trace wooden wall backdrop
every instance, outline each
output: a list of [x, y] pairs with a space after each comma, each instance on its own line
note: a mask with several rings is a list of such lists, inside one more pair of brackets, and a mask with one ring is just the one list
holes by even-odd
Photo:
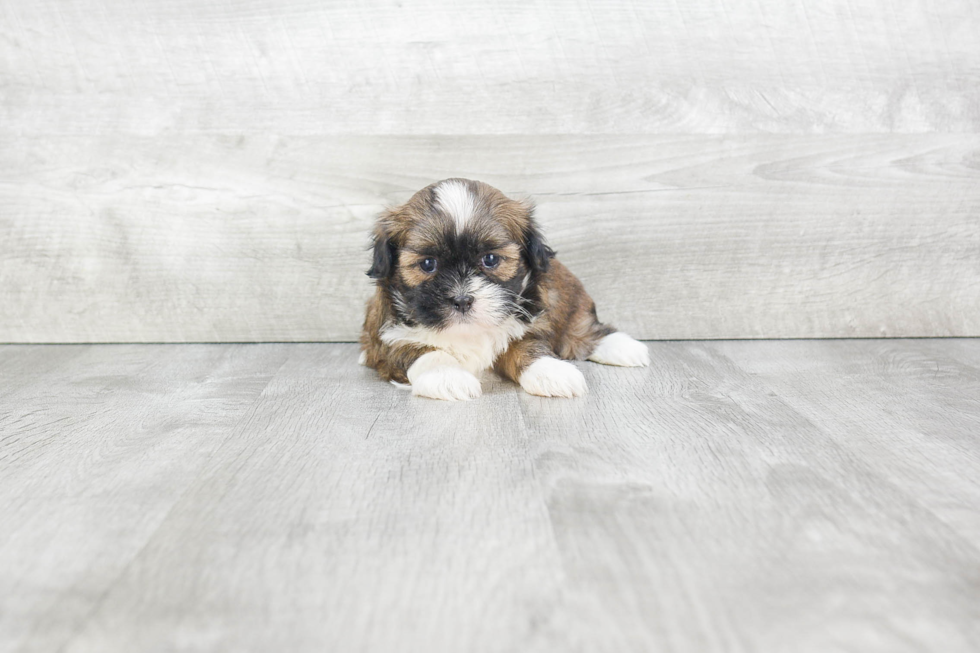
[[423, 2], [276, 0], [217, 2], [210, 0], [0, 0], [0, 342], [352, 340], [368, 294], [366, 236], [374, 214], [434, 180], [455, 175], [482, 179], [510, 193], [534, 196], [549, 239], [598, 300], [600, 316], [641, 338], [702, 338], [980, 335], [980, 8], [974, 0], [711, 1]]

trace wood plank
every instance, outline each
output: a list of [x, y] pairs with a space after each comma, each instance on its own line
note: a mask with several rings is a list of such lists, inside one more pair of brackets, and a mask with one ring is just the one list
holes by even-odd
[[294, 134], [347, 134], [806, 133], [977, 132], [980, 127], [980, 85], [976, 84], [980, 14], [971, 0], [926, 0], [811, 3], [801, 0], [774, 3], [599, 1], [550, 4], [464, 0], [452, 3], [363, 1], [355, 3], [255, 0], [245, 3], [187, 0], [151, 1], [132, 4], [92, 0], [40, 0], [30, 3], [4, 2], [0, 7], [0, 122], [7, 133], [80, 134], [132, 133], [162, 137], [194, 131]]
[[[742, 343], [719, 343], [715, 346], [737, 365], [768, 386], [789, 406], [825, 429], [837, 445], [871, 459], [885, 482], [904, 489], [947, 526], [974, 542], [980, 542], [980, 371], [980, 340], [959, 340], [875, 341], [826, 341], [771, 343], [766, 359]], [[957, 493], [949, 493], [950, 483], [957, 483]]]
[[539, 216], [552, 243], [597, 300], [600, 317], [641, 338], [775, 338], [980, 335], [980, 137], [974, 135], [836, 136], [629, 136], [317, 137], [176, 135], [165, 140], [116, 134], [109, 136], [8, 136], [0, 154], [0, 267], [0, 342], [350, 341], [357, 337], [369, 284], [365, 277], [367, 236], [374, 214], [434, 180], [455, 175], [482, 179], [510, 193], [537, 198]]
[[192, 650], [445, 650], [490, 650], [522, 641], [553, 605], [562, 574], [539, 484], [527, 452], [527, 438], [514, 388], [498, 380], [488, 385], [484, 401], [454, 404], [419, 399], [376, 378], [372, 372], [355, 364], [356, 350], [350, 345], [293, 345], [287, 360], [242, 422], [236, 436], [225, 440], [207, 469], [168, 514], [150, 542], [109, 591], [65, 651], [146, 650], [170, 641]]
[[171, 347], [92, 346], [3, 347], [0, 351], [0, 651], [61, 651], [96, 609], [105, 594], [145, 546], [239, 418], [275, 372], [284, 350], [255, 345], [214, 347], [188, 346], [177, 352]]
[[[0, 402], [0, 623], [0, 648], [36, 651], [230, 650], [635, 651], [938, 650], [967, 653], [980, 635], [980, 531], [976, 530], [980, 340], [834, 342], [651, 343], [652, 367], [620, 369], [582, 363], [591, 393], [579, 401], [550, 400], [527, 396], [508, 383], [488, 377], [483, 398], [459, 405], [414, 398], [355, 363], [355, 345], [0, 347], [0, 382], [19, 393]], [[13, 437], [31, 439], [34, 449], [12, 465]]]
[[[568, 574], [563, 610], [569, 618], [553, 620], [548, 631], [561, 651], [579, 644], [583, 650], [773, 651], [858, 649], [872, 651], [931, 649], [970, 651], [979, 630], [976, 571], [980, 554], [974, 534], [956, 531], [918, 500], [914, 486], [889, 483], [889, 469], [878, 464], [880, 448], [914, 446], [902, 436], [856, 453], [839, 443], [866, 414], [866, 405], [838, 405], [839, 421], [852, 427], [837, 431], [811, 419], [771, 391], [765, 381], [734, 365], [710, 343], [650, 343], [654, 364], [644, 371], [588, 367], [593, 406], [527, 400], [537, 469], [548, 491], [548, 507]], [[934, 494], [967, 505], [973, 495], [975, 471], [962, 464], [950, 471]], [[765, 362], [796, 343], [744, 342], [745, 359]], [[976, 436], [969, 421], [944, 422], [946, 440]], [[877, 386], [876, 400], [888, 398], [894, 389], [864, 368], [867, 386]], [[906, 400], [914, 407], [922, 396], [913, 376], [906, 387]], [[919, 465], [928, 470], [936, 461], [924, 456]], [[864, 356], [860, 343], [849, 354]]]

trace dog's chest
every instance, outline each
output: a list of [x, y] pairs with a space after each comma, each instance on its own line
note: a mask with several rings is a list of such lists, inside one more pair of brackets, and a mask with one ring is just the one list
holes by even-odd
[[490, 327], [475, 325], [459, 325], [441, 330], [436, 330], [418, 326], [392, 325], [383, 329], [380, 335], [382, 340], [390, 345], [400, 342], [426, 345], [448, 352], [456, 358], [462, 366], [474, 374], [491, 367], [498, 356], [506, 350], [510, 342], [523, 336], [528, 327], [514, 318], [509, 318], [498, 326]]

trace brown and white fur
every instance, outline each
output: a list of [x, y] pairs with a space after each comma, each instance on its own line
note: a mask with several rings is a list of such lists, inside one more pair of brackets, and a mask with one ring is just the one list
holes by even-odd
[[405, 205], [385, 211], [376, 222], [373, 235], [374, 260], [368, 275], [376, 280], [376, 292], [369, 301], [361, 339], [361, 363], [377, 370], [381, 378], [399, 384], [409, 383], [415, 395], [449, 400], [470, 399], [481, 395], [479, 374], [490, 367], [535, 396], [578, 397], [588, 390], [583, 375], [569, 360], [589, 360], [610, 365], [645, 366], [649, 361], [647, 346], [598, 321], [594, 303], [578, 279], [556, 259], [540, 233], [529, 202], [510, 199], [483, 182], [454, 178], [438, 182], [419, 191]]

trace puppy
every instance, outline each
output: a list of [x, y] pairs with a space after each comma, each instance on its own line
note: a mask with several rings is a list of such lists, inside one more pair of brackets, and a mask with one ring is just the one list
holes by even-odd
[[361, 363], [377, 370], [382, 379], [411, 386], [412, 394], [444, 400], [466, 400], [482, 394], [478, 375], [488, 367], [520, 385], [529, 394], [552, 397], [577, 397], [588, 390], [582, 373], [569, 360], [589, 360], [610, 365], [645, 366], [650, 362], [646, 346], [598, 320], [594, 303], [578, 279], [556, 259], [542, 237], [529, 202], [511, 200], [496, 189], [479, 181], [454, 178], [437, 182], [417, 192], [405, 205], [385, 211], [377, 220], [373, 234], [373, 263], [367, 274], [376, 281], [376, 292], [368, 303], [361, 339]]

